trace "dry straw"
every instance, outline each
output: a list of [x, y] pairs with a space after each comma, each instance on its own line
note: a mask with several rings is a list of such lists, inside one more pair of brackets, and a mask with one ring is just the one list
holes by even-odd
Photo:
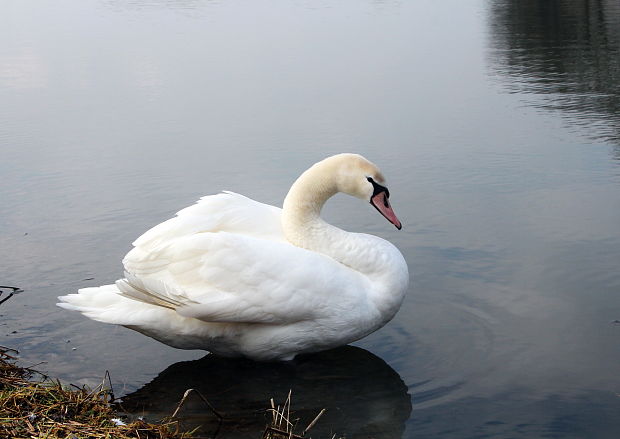
[[41, 375], [31, 369], [18, 366], [10, 348], [0, 347], [0, 438], [28, 439], [35, 438], [62, 439], [92, 438], [97, 439], [126, 439], [130, 438], [147, 439], [174, 439], [192, 437], [189, 433], [180, 432], [176, 421], [157, 424], [152, 424], [142, 421], [125, 424], [121, 422], [111, 405], [112, 396], [110, 391], [104, 388], [103, 384], [94, 389], [63, 386], [60, 382]]
[[[322, 409], [300, 434], [294, 433], [300, 419], [291, 419], [291, 392], [290, 389], [287, 398], [283, 405], [276, 406], [273, 399], [270, 400], [271, 408], [267, 411], [271, 412], [271, 423], [265, 428], [262, 439], [306, 439], [309, 431], [317, 422], [321, 416], [325, 413], [326, 409]], [[331, 439], [335, 439], [335, 434]]]
[[[84, 387], [66, 386], [29, 368], [18, 366], [13, 355], [16, 351], [0, 346], [0, 438], [25, 439], [39, 438], [54, 439], [75, 439], [82, 438], [105, 439], [180, 439], [193, 437], [191, 432], [180, 432], [178, 421], [174, 419], [190, 394], [197, 393], [209, 409], [221, 422], [224, 418], [208, 401], [204, 396], [194, 389], [186, 391], [177, 408], [171, 417], [159, 424], [148, 423], [140, 420], [126, 424], [119, 419], [112, 403], [114, 399], [112, 391], [104, 386], [105, 380], [93, 390]], [[324, 409], [299, 433], [295, 432], [300, 419], [291, 419], [291, 391], [283, 404], [277, 406], [271, 398], [270, 419], [270, 424], [265, 427], [262, 439], [306, 439], [309, 431], [324, 413]]]

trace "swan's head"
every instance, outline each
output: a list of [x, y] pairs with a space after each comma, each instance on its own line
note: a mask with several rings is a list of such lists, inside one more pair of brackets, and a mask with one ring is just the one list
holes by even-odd
[[336, 167], [335, 174], [336, 186], [338, 191], [348, 194], [369, 202], [389, 221], [393, 224], [400, 230], [402, 226], [390, 205], [389, 200], [390, 193], [386, 185], [384, 177], [377, 166], [362, 156], [357, 154], [341, 154], [331, 157], [325, 160], [334, 160]]

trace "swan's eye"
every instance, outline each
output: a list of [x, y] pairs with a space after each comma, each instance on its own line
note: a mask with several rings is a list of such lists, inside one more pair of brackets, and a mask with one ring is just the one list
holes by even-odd
[[373, 178], [368, 176], [367, 179], [373, 186], [373, 192], [372, 197], [373, 197], [382, 192], [385, 192], [387, 199], [390, 196], [389, 191], [386, 187], [376, 182], [375, 182]]

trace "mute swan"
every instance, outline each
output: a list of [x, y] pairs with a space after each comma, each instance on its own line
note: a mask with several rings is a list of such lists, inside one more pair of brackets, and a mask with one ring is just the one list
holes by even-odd
[[77, 293], [60, 297], [59, 307], [77, 311], [94, 320], [128, 327], [173, 347], [185, 349], [202, 349], [224, 356], [243, 356], [258, 360], [289, 360], [301, 353], [320, 351], [353, 342], [375, 331], [392, 319], [402, 303], [410, 279], [405, 259], [393, 244], [373, 235], [346, 232], [320, 219], [321, 208], [327, 200], [339, 191], [370, 202], [381, 214], [400, 230], [401, 224], [389, 204], [389, 193], [383, 176], [374, 164], [357, 154], [339, 154], [320, 161], [303, 173], [290, 188], [282, 209], [257, 202], [238, 194], [226, 192], [201, 198], [197, 203], [178, 212], [176, 216], [152, 228], [137, 239], [123, 261], [125, 276], [114, 284], [80, 289]]

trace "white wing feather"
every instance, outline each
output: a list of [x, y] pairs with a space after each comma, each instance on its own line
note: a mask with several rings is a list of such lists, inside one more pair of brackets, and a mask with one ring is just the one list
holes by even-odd
[[346, 269], [330, 257], [293, 246], [284, 239], [280, 224], [280, 209], [257, 202], [237, 194], [224, 193], [202, 198], [198, 203], [179, 212], [177, 216], [151, 229], [134, 242], [135, 247], [123, 260], [127, 276], [116, 283], [122, 294], [133, 299], [173, 309], [180, 315], [209, 322], [288, 323], [309, 319], [318, 319], [326, 314], [326, 307], [331, 307], [327, 315], [355, 304], [347, 300], [346, 291], [354, 291], [358, 305], [366, 279], [355, 271]]

